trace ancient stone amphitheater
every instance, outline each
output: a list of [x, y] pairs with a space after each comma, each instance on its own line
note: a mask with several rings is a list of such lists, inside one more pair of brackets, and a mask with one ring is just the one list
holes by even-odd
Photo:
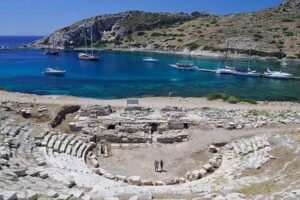
[[[139, 199], [143, 200], [154, 199], [300, 199], [299, 175], [300, 159], [299, 155], [300, 147], [300, 112], [288, 110], [273, 111], [239, 109], [233, 110], [222, 110], [208, 107], [189, 109], [182, 107], [148, 108], [137, 106], [129, 106], [122, 108], [113, 108], [109, 106], [68, 106], [23, 104], [10, 102], [2, 102], [0, 116], [0, 199]], [[165, 168], [159, 172], [154, 171], [154, 160], [164, 160]]]

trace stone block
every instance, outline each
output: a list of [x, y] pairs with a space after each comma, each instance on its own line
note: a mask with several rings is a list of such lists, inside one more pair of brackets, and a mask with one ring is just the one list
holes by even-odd
[[153, 185], [153, 181], [151, 180], [142, 180], [142, 185], [147, 186], [152, 186]]
[[119, 175], [115, 175], [116, 180], [126, 182], [127, 181], [127, 177], [125, 176]]
[[1, 192], [1, 194], [2, 195], [4, 200], [18, 200], [17, 193], [13, 191], [5, 191]]
[[55, 198], [59, 196], [58, 193], [53, 190], [51, 190], [47, 192], [47, 196], [53, 198]]
[[115, 176], [114, 175], [107, 172], [104, 174], [103, 175], [104, 177], [108, 179], [112, 179], [111, 180], [115, 179]]
[[41, 172], [39, 176], [41, 179], [45, 179], [49, 177], [48, 173], [44, 172]]
[[57, 198], [57, 200], [67, 200], [71, 198], [71, 195], [60, 194]]
[[154, 186], [162, 186], [166, 185], [164, 182], [160, 181], [155, 181], [154, 184]]
[[213, 153], [217, 153], [218, 152], [218, 148], [214, 145], [209, 145], [209, 146], [208, 148], [209, 152]]
[[204, 165], [203, 164], [203, 169], [207, 171], [208, 172], [213, 171], [212, 165], [208, 163]]
[[27, 199], [30, 200], [37, 200], [38, 198], [38, 194], [35, 192], [30, 190], [28, 191], [27, 192]]
[[22, 177], [27, 175], [27, 172], [26, 174], [27, 169], [25, 168], [16, 168], [11, 170], [19, 177]]
[[141, 184], [141, 177], [139, 176], [132, 176], [127, 179], [129, 179], [128, 182], [133, 185], [137, 185], [140, 186]]

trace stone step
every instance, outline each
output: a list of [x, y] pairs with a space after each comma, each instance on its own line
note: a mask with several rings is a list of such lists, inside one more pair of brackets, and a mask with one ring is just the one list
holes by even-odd
[[83, 144], [82, 141], [78, 141], [72, 149], [72, 154], [71, 155], [76, 157], [77, 155], [77, 153], [81, 145]]
[[60, 153], [65, 153], [67, 149], [67, 146], [70, 144], [71, 140], [76, 136], [73, 135], [68, 136], [66, 139], [65, 139], [61, 145], [60, 149], [59, 150]]

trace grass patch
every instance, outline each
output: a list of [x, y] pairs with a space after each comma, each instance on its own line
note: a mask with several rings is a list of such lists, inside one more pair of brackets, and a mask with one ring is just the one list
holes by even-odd
[[214, 93], [206, 95], [206, 97], [209, 101], [221, 99], [222, 100], [229, 103], [234, 104], [243, 102], [252, 104], [256, 104], [258, 103], [254, 100], [246, 98], [242, 98], [233, 96], [225, 93]]
[[241, 187], [237, 192], [244, 194], [248, 196], [251, 196], [261, 194], [271, 194], [281, 189], [281, 185], [277, 183], [269, 181], [265, 181], [267, 182], [255, 183], [253, 183], [253, 184]]

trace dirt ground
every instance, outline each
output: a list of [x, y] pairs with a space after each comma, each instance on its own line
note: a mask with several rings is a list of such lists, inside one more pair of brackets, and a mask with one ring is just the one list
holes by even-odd
[[[261, 129], [241, 130], [237, 130], [231, 131], [222, 129], [206, 130], [192, 129], [190, 130], [191, 134], [189, 141], [181, 143], [170, 144], [143, 148], [123, 149], [125, 148], [116, 149], [112, 148], [112, 156], [107, 158], [101, 157], [100, 160], [100, 167], [115, 175], [119, 175], [132, 176], [136, 175], [140, 176], [143, 180], [147, 179], [154, 180], [167, 181], [176, 177], [184, 177], [187, 171], [199, 168], [203, 165], [207, 163], [210, 155], [207, 150], [208, 145], [215, 143], [228, 142], [232, 140], [245, 137], [249, 137], [253, 135], [268, 134], [278, 132], [281, 128], [259, 128]], [[154, 160], [164, 160], [164, 172], [154, 172]]]

